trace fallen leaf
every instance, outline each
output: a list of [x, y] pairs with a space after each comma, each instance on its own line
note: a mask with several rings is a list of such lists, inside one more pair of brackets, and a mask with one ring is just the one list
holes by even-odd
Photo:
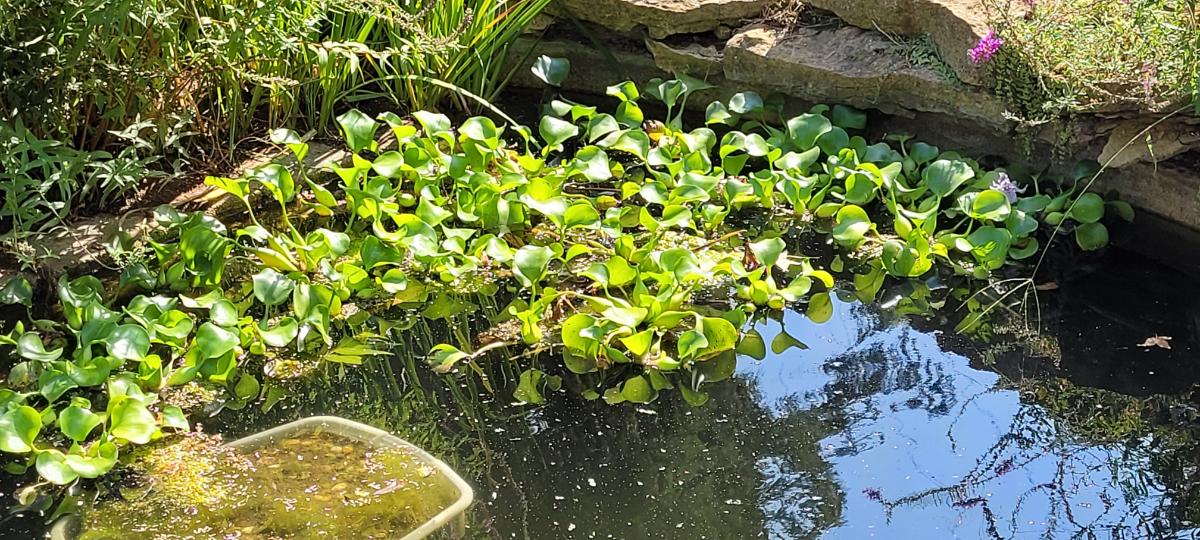
[[1157, 347], [1170, 350], [1171, 347], [1169, 342], [1173, 337], [1156, 335], [1148, 338], [1138, 346], [1143, 347]]

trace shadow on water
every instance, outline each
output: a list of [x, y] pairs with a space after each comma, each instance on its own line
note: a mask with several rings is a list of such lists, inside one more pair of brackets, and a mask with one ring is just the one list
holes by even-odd
[[[906, 319], [880, 307], [838, 300], [832, 320], [820, 325], [793, 311], [756, 327], [768, 344], [784, 329], [804, 345], [768, 354], [763, 361], [742, 359], [733, 378], [707, 387], [713, 398], [703, 407], [688, 406], [672, 391], [648, 406], [608, 405], [564, 393], [552, 394], [547, 405], [533, 409], [511, 403], [516, 372], [488, 365], [490, 393], [477, 373], [435, 377], [420, 356], [434, 343], [454, 337], [448, 324], [399, 331], [396, 356], [369, 359], [361, 366], [323, 365], [321, 375], [292, 383], [291, 395], [266, 413], [256, 406], [205, 421], [205, 429], [232, 437], [312, 414], [335, 414], [391, 430], [446, 459], [476, 486], [476, 502], [469, 516], [473, 537], [527, 539], [592, 538], [650, 539], [957, 538], [1182, 538], [1200, 532], [1193, 524], [1200, 516], [1200, 448], [1195, 418], [1197, 288], [1185, 278], [1114, 253], [1090, 267], [1056, 279], [1057, 290], [1043, 292], [1041, 333], [1027, 331], [1021, 321], [992, 325], [987, 343], [944, 333], [927, 321]], [[1138, 346], [1152, 335], [1171, 336], [1171, 349]]]

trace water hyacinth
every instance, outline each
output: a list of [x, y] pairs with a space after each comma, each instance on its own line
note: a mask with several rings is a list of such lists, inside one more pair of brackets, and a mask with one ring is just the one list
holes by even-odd
[[1009, 203], [1015, 203], [1019, 194], [1025, 193], [1026, 188], [1017, 186], [1006, 173], [1000, 172], [996, 180], [992, 183], [990, 187], [1005, 194]]
[[1004, 42], [994, 29], [989, 29], [987, 33], [981, 37], [977, 45], [969, 51], [969, 55], [973, 64], [980, 65], [987, 62], [999, 51]]

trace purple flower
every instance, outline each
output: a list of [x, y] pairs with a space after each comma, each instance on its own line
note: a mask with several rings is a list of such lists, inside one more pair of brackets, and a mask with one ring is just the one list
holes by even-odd
[[981, 37], [977, 45], [969, 51], [969, 56], [974, 64], [979, 65], [989, 61], [1000, 49], [1004, 42], [1002, 38], [992, 29], [989, 29], [987, 33]]
[[1016, 183], [1012, 181], [1006, 173], [1000, 172], [997, 179], [989, 186], [993, 189], [1004, 193], [1010, 203], [1016, 202], [1018, 194], [1025, 193], [1026, 187], [1018, 187]]

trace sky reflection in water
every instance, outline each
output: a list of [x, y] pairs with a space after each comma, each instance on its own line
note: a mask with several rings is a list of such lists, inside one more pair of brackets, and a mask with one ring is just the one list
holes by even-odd
[[[737, 373], [754, 382], [761, 405], [780, 417], [808, 408], [836, 407], [847, 420], [845, 427], [819, 440], [821, 457], [830, 464], [845, 496], [840, 522], [824, 532], [823, 538], [906, 537], [943, 538], [1028, 537], [1072, 537], [1085, 530], [1104, 538], [1123, 532], [1138, 537], [1160, 530], [1154, 519], [1164, 494], [1153, 477], [1147, 476], [1149, 441], [1131, 441], [1122, 445], [1072, 444], [1070, 435], [1038, 406], [1023, 404], [1017, 391], [1000, 387], [998, 374], [971, 368], [967, 358], [941, 349], [933, 334], [921, 332], [902, 322], [886, 324], [862, 305], [838, 303], [834, 319], [820, 326], [793, 312], [785, 315], [786, 330], [807, 343], [809, 350], [791, 350], [758, 363], [742, 362]], [[776, 323], [759, 329], [769, 343], [781, 326]], [[768, 485], [774, 472], [770, 466], [761, 468]], [[766, 507], [778, 502], [763, 500]]]

